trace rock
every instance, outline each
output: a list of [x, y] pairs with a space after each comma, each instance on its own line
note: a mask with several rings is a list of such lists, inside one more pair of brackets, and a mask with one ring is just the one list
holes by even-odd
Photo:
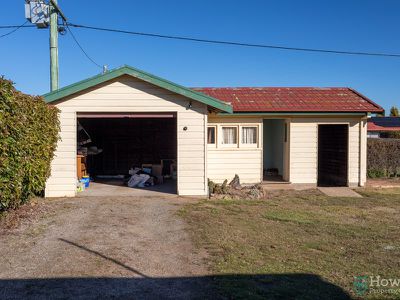
[[227, 180], [226, 178], [221, 186], [221, 191], [224, 195], [225, 194], [228, 192]]
[[395, 250], [396, 247], [391, 245], [388, 245], [384, 247], [384, 250]]
[[258, 184], [251, 187], [250, 188], [248, 193], [251, 198], [258, 199], [262, 198], [264, 195], [264, 190], [260, 184]]
[[238, 175], [236, 173], [234, 177], [232, 180], [229, 184], [230, 187], [236, 189], [240, 189], [241, 187], [240, 183], [240, 179]]
[[215, 186], [216, 184], [212, 181], [209, 179], [208, 180], [209, 191], [210, 195], [213, 194], [214, 194], [215, 190]]

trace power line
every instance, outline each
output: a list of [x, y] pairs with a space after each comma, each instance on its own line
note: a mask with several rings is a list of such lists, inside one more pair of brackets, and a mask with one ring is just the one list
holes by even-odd
[[164, 35], [160, 34], [152, 33], [139, 32], [123, 30], [107, 28], [90, 26], [70, 23], [67, 24], [73, 27], [93, 30], [127, 34], [160, 38], [197, 42], [206, 43], [227, 45], [236, 46], [252, 47], [257, 48], [267, 48], [272, 49], [293, 51], [310, 52], [315, 52], [331, 54], [353, 55], [368, 56], [391, 57], [396, 58], [400, 58], [400, 54], [386, 53], [362, 52], [363, 51], [358, 52], [326, 49], [309, 48], [291, 47], [275, 45], [261, 44], [255, 44], [240, 42], [217, 40], [213, 40], [196, 38], [181, 36]]
[[[27, 28], [36, 27], [36, 25], [26, 25], [27, 21], [20, 25], [2, 25], [1, 24], [0, 29], [6, 29], [13, 28], [13, 30], [7, 33], [0, 36], [0, 38], [4, 37], [11, 34], [15, 32], [21, 28]], [[94, 64], [98, 67], [100, 68], [104, 68], [103, 67], [94, 61], [88, 54], [84, 49], [75, 36], [69, 26], [67, 26], [71, 24], [65, 23], [65, 25], [67, 29], [71, 35], [73, 39], [77, 45], [87, 58]]]
[[84, 54], [93, 64], [102, 69], [103, 67], [94, 61], [83, 48], [73, 33], [69, 26], [72, 24], [66, 23], [66, 27], [69, 32], [71, 35], [73, 39], [77, 45]]
[[[139, 32], [115, 29], [82, 25], [81, 24], [67, 23], [67, 25], [78, 28], [109, 32], [126, 34], [135, 35], [168, 39], [188, 41], [206, 43], [226, 45], [259, 48], [265, 48], [281, 50], [295, 51], [334, 54], [348, 55], [371, 56], [395, 58], [400, 58], [400, 54], [392, 53], [365, 52], [363, 51], [347, 51], [327, 49], [310, 48], [292, 47], [263, 44], [255, 44], [240, 42], [217, 40], [202, 39], [182, 36], [162, 35], [162, 34]], [[6, 25], [0, 26], [0, 29], [15, 28], [15, 29], [6, 34], [0, 36], [0, 38], [9, 35], [21, 28], [36, 27], [35, 25], [25, 25], [26, 21], [23, 25]], [[68, 26], [67, 27], [69, 31], [80, 48], [87, 58], [92, 61], [95, 65], [100, 66], [90, 58], [76, 39]]]
[[21, 28], [25, 26], [25, 24], [29, 21], [25, 21], [24, 23], [18, 26], [17, 24], [16, 26], [14, 25], [6, 27], [2, 27], [5, 28], [14, 28], [14, 29], [2, 35], [0, 35], [0, 38], [6, 37], [6, 36], [10, 35], [15, 32]]
[[[0, 29], [18, 28], [32, 28], [37, 26], [33, 25], [2, 25], [1, 24]], [[23, 23], [26, 24], [26, 23], [27, 22]]]

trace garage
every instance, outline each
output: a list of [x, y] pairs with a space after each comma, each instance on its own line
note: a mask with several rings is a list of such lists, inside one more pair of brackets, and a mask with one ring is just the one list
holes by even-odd
[[[51, 174], [46, 183], [45, 197], [75, 197], [91, 191], [97, 191], [94, 196], [111, 195], [128, 196], [155, 196], [151, 191], [158, 188], [169, 186], [167, 193], [182, 196], [206, 196], [208, 192], [206, 151], [207, 147], [206, 138], [208, 113], [232, 113], [232, 106], [227, 103], [130, 66], [124, 66], [83, 80], [45, 95], [46, 102], [59, 109], [60, 137], [51, 165]], [[154, 186], [148, 186], [151, 182], [141, 182], [136, 186], [129, 188], [132, 175], [144, 175], [135, 172], [136, 168], [154, 178]], [[79, 177], [88, 176], [94, 180], [85, 191], [81, 191], [82, 186]], [[157, 196], [163, 191], [166, 196], [165, 189], [158, 192]]]
[[[263, 150], [275, 143], [270, 141], [263, 145], [263, 133], [272, 132], [264, 123], [264, 119], [287, 119], [287, 142], [283, 155], [287, 164], [282, 167], [289, 182], [327, 186], [364, 186], [366, 179], [366, 154], [367, 114], [371, 112], [381, 112], [382, 108], [364, 96], [349, 88], [287, 88], [283, 89], [267, 88], [189, 88], [129, 66], [124, 66], [83, 80], [44, 95], [46, 102], [59, 110], [60, 138], [51, 165], [51, 173], [46, 183], [45, 197], [74, 197], [80, 194], [80, 183], [82, 160], [86, 174], [93, 178], [89, 191], [95, 186], [100, 197], [103, 193], [133, 196], [132, 191], [148, 191], [156, 187], [164, 187], [167, 182], [171, 188], [169, 193], [185, 196], [208, 196], [208, 179], [221, 183], [238, 174], [244, 184], [253, 184], [262, 181], [264, 163]], [[126, 181], [136, 167], [154, 177], [164, 177], [153, 186], [127, 188]], [[326, 105], [322, 111], [309, 112], [309, 108], [315, 106], [316, 101]], [[88, 136], [80, 137], [82, 127]]]
[[[176, 114], [172, 113], [77, 113], [77, 153], [78, 157], [77, 176], [80, 180], [86, 175], [90, 175], [91, 183], [89, 194], [99, 194], [92, 189], [100, 189], [104, 192], [105, 185], [117, 186], [129, 188], [141, 188], [168, 193], [176, 193], [177, 163], [177, 129]], [[145, 181], [142, 185], [131, 176], [139, 178], [142, 173]]]
[[327, 125], [318, 125], [318, 186], [348, 186], [348, 149], [349, 129], [347, 124], [331, 124]]

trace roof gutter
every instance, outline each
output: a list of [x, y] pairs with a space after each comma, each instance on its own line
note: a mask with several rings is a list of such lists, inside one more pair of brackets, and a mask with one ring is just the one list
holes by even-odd
[[233, 112], [233, 114], [226, 113], [222, 112], [217, 114], [219, 115], [250, 116], [273, 116], [286, 115], [307, 116], [327, 116], [325, 115], [334, 116], [366, 116], [369, 114], [366, 112], [287, 112], [283, 111], [285, 112]]

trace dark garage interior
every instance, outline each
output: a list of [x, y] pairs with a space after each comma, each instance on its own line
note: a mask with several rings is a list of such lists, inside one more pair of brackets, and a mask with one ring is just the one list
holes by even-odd
[[82, 174], [87, 173], [93, 181], [113, 185], [126, 185], [131, 176], [130, 169], [140, 169], [138, 174], [145, 173], [150, 175], [154, 180], [150, 181], [156, 185], [162, 185], [172, 181], [176, 184], [177, 132], [175, 114], [102, 114], [87, 114], [78, 114], [78, 157], [82, 155], [84, 164]]
[[339, 124], [335, 125], [318, 125], [318, 186], [347, 186], [348, 184], [348, 125]]

